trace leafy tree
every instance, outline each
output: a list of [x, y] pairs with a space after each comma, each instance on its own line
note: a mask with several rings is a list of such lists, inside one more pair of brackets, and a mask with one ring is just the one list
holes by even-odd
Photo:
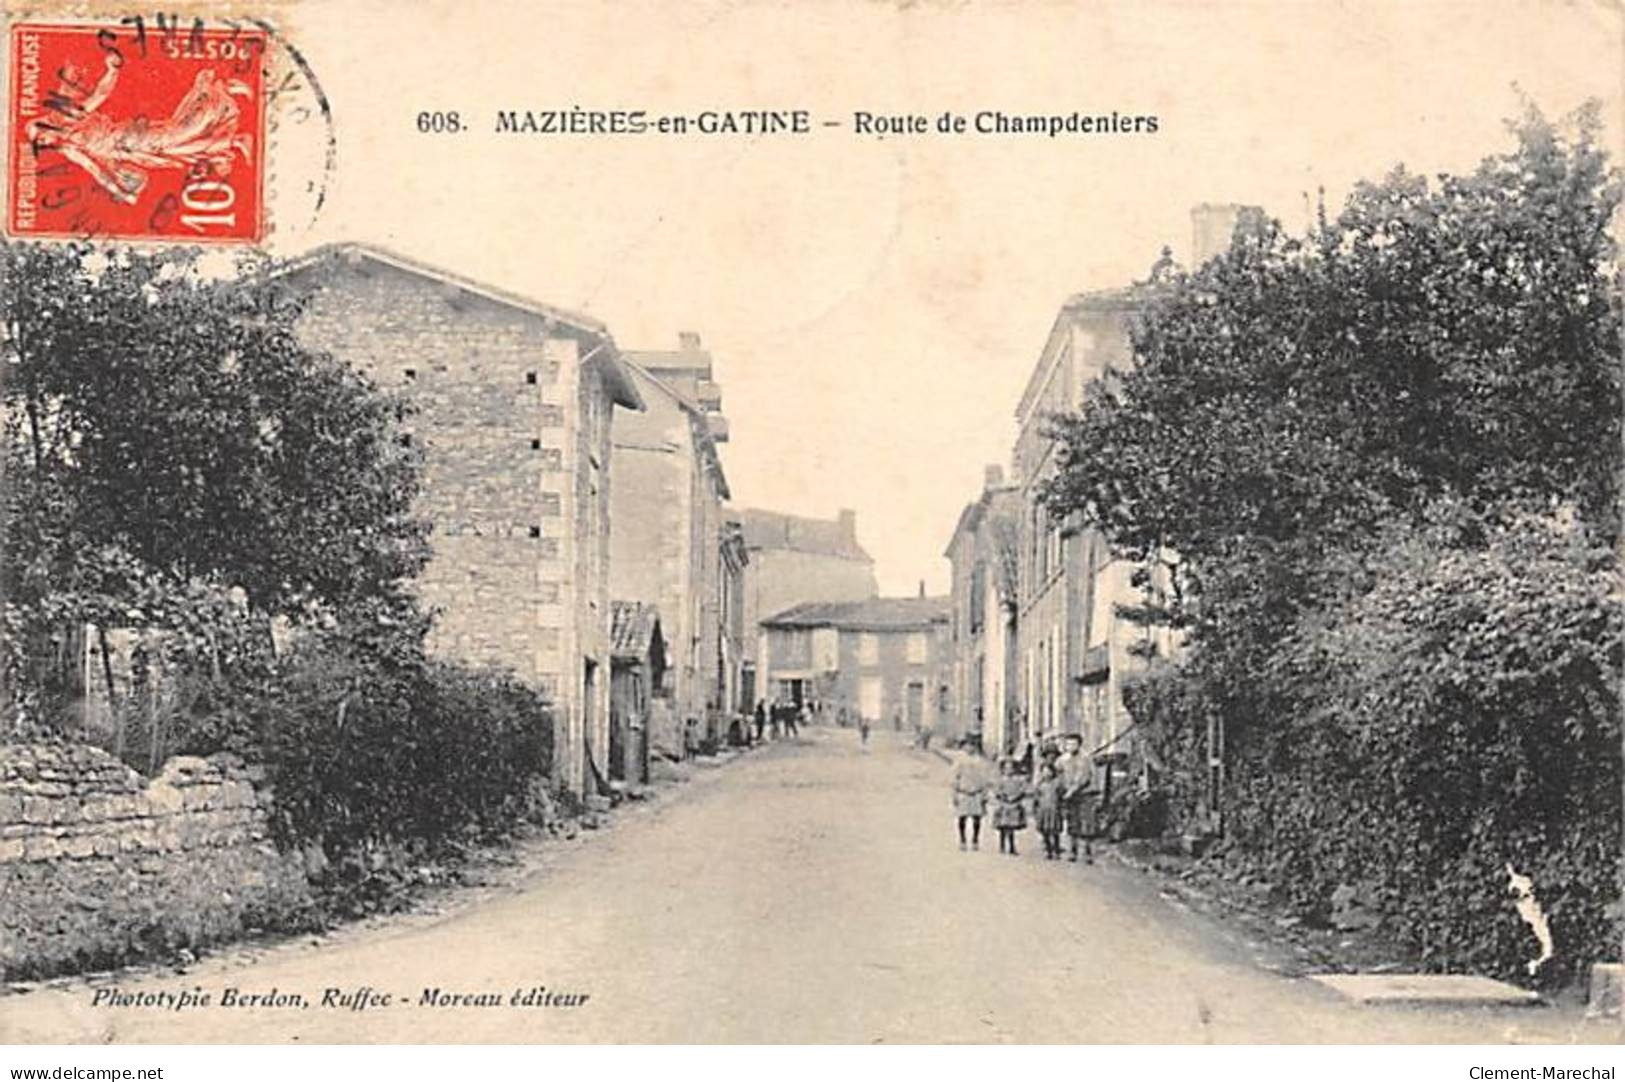
[[217, 650], [216, 619], [228, 594], [259, 616], [303, 619], [378, 597], [403, 598], [401, 586], [426, 559], [425, 527], [410, 515], [419, 466], [392, 434], [404, 407], [382, 396], [346, 364], [303, 347], [295, 332], [301, 301], [273, 284], [246, 277], [218, 278], [201, 272], [196, 253], [99, 252], [84, 246], [12, 244], [0, 247], [0, 299], [4, 338], [4, 558], [0, 581], [5, 602], [6, 684], [16, 706], [38, 695], [47, 657], [64, 651], [69, 629], [83, 622], [197, 632], [178, 645]]
[[[1508, 910], [1505, 863], [1533, 872], [1566, 942], [1548, 977], [1615, 945], [1607, 915], [1617, 902], [1620, 784], [1618, 530], [1622, 442], [1618, 268], [1610, 225], [1621, 199], [1620, 179], [1600, 146], [1595, 108], [1556, 126], [1532, 111], [1512, 126], [1517, 145], [1465, 175], [1426, 179], [1402, 169], [1355, 189], [1342, 210], [1295, 238], [1273, 223], [1239, 232], [1227, 253], [1190, 273], [1163, 273], [1141, 287], [1132, 369], [1055, 426], [1062, 468], [1045, 495], [1056, 513], [1078, 513], [1127, 555], [1175, 554], [1182, 584], [1167, 617], [1191, 628], [1188, 654], [1130, 695], [1130, 706], [1159, 729], [1152, 740], [1200, 772], [1209, 721], [1223, 723], [1228, 773], [1224, 798], [1231, 857], [1262, 872], [1292, 904], [1322, 916], [1334, 888], [1368, 885], [1432, 965], [1474, 964], [1521, 976], [1526, 944]], [[1204, 789], [1188, 776], [1172, 787], [1191, 800]]]
[[1616, 529], [1621, 452], [1620, 313], [1610, 221], [1620, 199], [1619, 179], [1598, 144], [1595, 110], [1586, 110], [1569, 136], [1534, 113], [1517, 125], [1518, 146], [1463, 177], [1441, 176], [1435, 184], [1399, 168], [1380, 184], [1361, 184], [1340, 214], [1299, 239], [1272, 225], [1238, 237], [1228, 253], [1197, 270], [1148, 285], [1134, 340], [1136, 363], [1118, 386], [1057, 423], [1063, 466], [1048, 496], [1058, 512], [1082, 511], [1124, 549], [1143, 552], [1170, 545], [1199, 580], [1239, 560], [1260, 565], [1309, 567], [1397, 516], [1413, 518], [1446, 493], [1489, 511], [1510, 504], [1574, 503], [1583, 520], [1607, 532]]
[[1617, 952], [1622, 857], [1621, 668], [1625, 661], [1625, 624], [1614, 557], [1565, 516], [1522, 516], [1480, 538], [1478, 526], [1440, 511], [1427, 528], [1392, 527], [1367, 556], [1341, 560], [1344, 584], [1339, 597], [1305, 619], [1281, 645], [1269, 677], [1295, 705], [1235, 769], [1245, 799], [1232, 834], [1306, 911], [1322, 909], [1330, 887], [1347, 884], [1378, 901], [1425, 962], [1528, 977], [1539, 945], [1527, 926], [1509, 914], [1508, 867], [1532, 879], [1555, 942], [1555, 955], [1532, 974], [1551, 981]]

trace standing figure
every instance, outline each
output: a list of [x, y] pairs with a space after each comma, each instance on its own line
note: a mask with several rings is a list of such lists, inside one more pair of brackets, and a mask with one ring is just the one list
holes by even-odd
[[859, 715], [858, 725], [860, 736], [860, 741], [864, 746], [868, 742], [870, 731], [870, 721], [866, 715]]
[[1013, 758], [1007, 757], [1000, 764], [1001, 776], [994, 790], [995, 805], [993, 815], [993, 825], [999, 832], [1000, 852], [1017, 856], [1016, 832], [1026, 827], [1026, 803], [1030, 795], [1029, 785], [1018, 771], [1018, 763]]
[[1075, 733], [1067, 733], [1063, 738], [1064, 750], [1058, 761], [1058, 771], [1062, 784], [1062, 797], [1070, 846], [1070, 860], [1076, 862], [1079, 858], [1079, 850], [1081, 844], [1086, 862], [1092, 864], [1092, 841], [1098, 829], [1097, 794], [1094, 785], [1092, 766], [1082, 752], [1082, 737]]
[[[970, 847], [978, 850], [982, 817], [985, 813], [990, 782], [981, 757], [966, 749], [955, 768], [952, 780], [954, 809], [956, 814], [960, 849], [964, 851], [967, 843], [966, 828], [968, 819], [971, 825]], [[867, 733], [867, 718], [860, 723]]]
[[759, 742], [763, 739], [767, 721], [767, 710], [765, 700], [759, 699], [754, 711], [755, 738]]
[[1059, 860], [1061, 853], [1060, 839], [1064, 824], [1062, 804], [1062, 783], [1054, 764], [1054, 756], [1046, 756], [1039, 767], [1038, 779], [1034, 787], [1034, 810], [1035, 826], [1042, 839], [1045, 860]]

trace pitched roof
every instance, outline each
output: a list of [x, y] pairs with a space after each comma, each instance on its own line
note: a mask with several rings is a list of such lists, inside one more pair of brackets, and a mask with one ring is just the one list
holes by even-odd
[[674, 401], [688, 418], [696, 443], [705, 459], [707, 467], [717, 480], [720, 499], [731, 500], [731, 493], [715, 439], [712, 434], [708, 412], [695, 401], [661, 378], [630, 358], [637, 355], [628, 352], [622, 355], [625, 367], [632, 377], [646, 389], [658, 394], [662, 394]]
[[1012, 489], [1002, 489], [991, 492], [984, 524], [989, 533], [1000, 591], [1007, 599], [1014, 599], [1018, 590], [1020, 545], [1019, 528], [1021, 505], [1019, 493]]
[[610, 650], [613, 657], [621, 659], [642, 660], [648, 657], [652, 646], [660, 635], [658, 610], [654, 605], [641, 602], [613, 601], [611, 605]]
[[833, 627], [852, 630], [926, 630], [933, 623], [948, 620], [950, 599], [938, 596], [879, 598], [848, 602], [810, 602], [801, 604], [761, 621], [762, 626], [785, 627]]
[[1072, 324], [1082, 313], [1105, 313], [1128, 314], [1137, 311], [1145, 302], [1145, 287], [1137, 286], [1097, 290], [1075, 294], [1063, 302], [1052, 324], [1039, 358], [1030, 374], [1016, 411], [1017, 419], [1023, 419], [1028, 414]]
[[270, 272], [275, 277], [297, 274], [326, 265], [352, 264], [363, 259], [420, 277], [443, 283], [510, 308], [541, 317], [545, 322], [562, 326], [576, 332], [576, 336], [594, 339], [597, 344], [583, 353], [583, 363], [595, 362], [604, 374], [615, 401], [626, 408], [642, 410], [644, 404], [625, 369], [623, 358], [606, 325], [592, 317], [530, 299], [421, 262], [379, 246], [354, 242], [342, 242], [323, 245], [279, 265]]
[[745, 508], [738, 508], [735, 513], [742, 527], [748, 549], [788, 550], [872, 563], [872, 558], [854, 538], [848, 535], [841, 521], [809, 518], [777, 512]]
[[627, 356], [647, 368], [654, 370], [694, 371], [710, 379], [713, 366], [713, 359], [709, 349], [696, 347], [671, 350], [628, 350]]

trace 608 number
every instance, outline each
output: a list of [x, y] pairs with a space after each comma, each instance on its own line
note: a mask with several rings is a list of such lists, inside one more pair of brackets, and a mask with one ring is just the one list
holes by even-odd
[[425, 111], [417, 114], [417, 129], [423, 133], [455, 133], [464, 130], [459, 113], [455, 111], [445, 112], [436, 111], [432, 112]]

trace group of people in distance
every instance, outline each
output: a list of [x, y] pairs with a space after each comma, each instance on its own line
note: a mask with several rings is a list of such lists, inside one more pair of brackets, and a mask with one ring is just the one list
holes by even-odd
[[801, 723], [811, 723], [818, 712], [812, 702], [797, 703], [792, 701], [782, 701], [775, 699], [758, 700], [752, 718], [757, 742], [766, 739], [779, 740], [782, 733], [787, 738], [798, 737]]
[[1081, 735], [1071, 733], [1062, 735], [1060, 748], [1048, 743], [1041, 751], [1030, 779], [1020, 772], [1017, 761], [1008, 755], [999, 760], [997, 777], [991, 774], [985, 761], [971, 749], [964, 753], [953, 771], [952, 786], [960, 849], [979, 849], [982, 821], [991, 805], [992, 825], [998, 833], [1000, 852], [1017, 856], [1017, 834], [1032, 821], [1043, 843], [1045, 860], [1061, 860], [1063, 830], [1070, 843], [1070, 860], [1093, 863], [1092, 843], [1099, 830], [1101, 792], [1095, 787], [1093, 766], [1083, 752]]

